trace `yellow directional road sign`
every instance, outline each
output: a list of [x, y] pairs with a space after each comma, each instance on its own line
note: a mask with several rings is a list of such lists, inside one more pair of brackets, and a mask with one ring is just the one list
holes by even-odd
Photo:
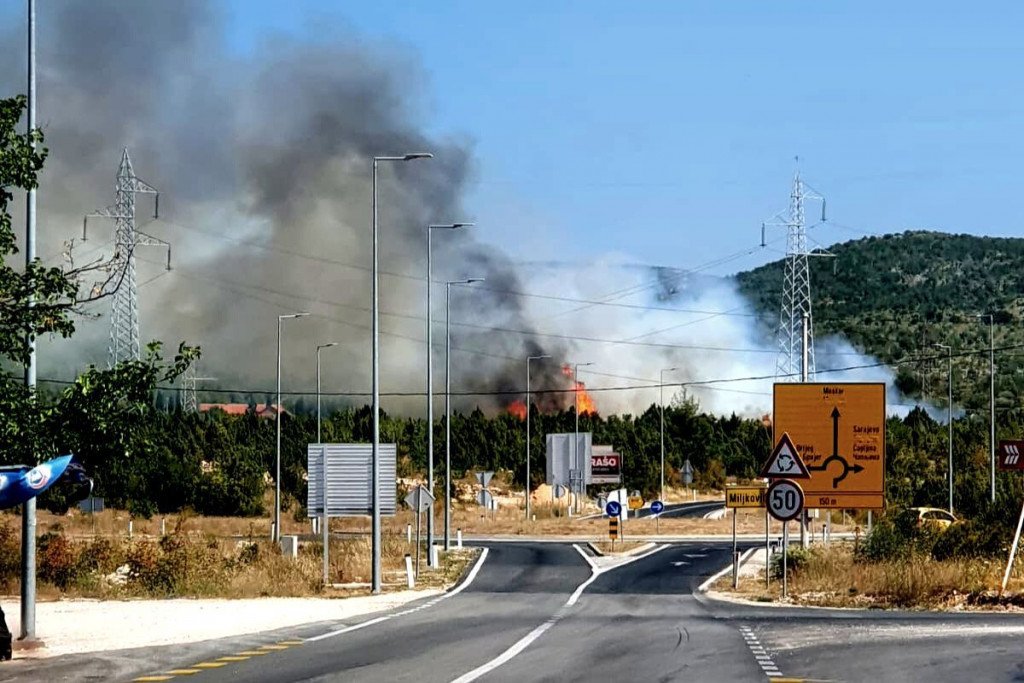
[[766, 486], [751, 485], [753, 486], [730, 486], [726, 488], [725, 494], [726, 498], [725, 503], [727, 508], [764, 508], [766, 504]]
[[776, 441], [784, 433], [788, 433], [811, 476], [801, 482], [807, 508], [845, 509], [878, 509], [884, 506], [885, 435], [885, 383], [775, 383], [773, 426]]

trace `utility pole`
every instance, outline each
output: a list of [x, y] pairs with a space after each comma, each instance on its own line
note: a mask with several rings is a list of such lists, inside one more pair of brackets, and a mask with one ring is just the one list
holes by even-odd
[[316, 350], [316, 398], [317, 420], [317, 443], [322, 444], [321, 427], [321, 350], [337, 346], [339, 342], [330, 342], [326, 344], [317, 345]]
[[180, 407], [183, 414], [194, 414], [198, 412], [199, 406], [197, 394], [197, 387], [199, 382], [208, 381], [215, 381], [216, 377], [201, 377], [197, 376], [198, 369], [197, 366], [198, 361], [193, 360], [189, 365], [181, 376]]
[[281, 434], [282, 412], [281, 386], [282, 366], [282, 324], [284, 320], [301, 318], [310, 315], [304, 311], [299, 313], [279, 315], [277, 329], [277, 391], [275, 411], [276, 445], [275, 470], [275, 498], [273, 537], [272, 539], [275, 544], [280, 542], [281, 534], [280, 516], [281, 508], [281, 489], [280, 485], [281, 471]]
[[994, 316], [990, 314], [977, 316], [982, 319], [987, 318], [989, 325], [989, 361], [990, 407], [990, 436], [989, 440], [990, 452], [990, 501], [994, 504], [996, 497], [996, 436], [995, 413], [995, 391], [994, 338]]
[[664, 381], [664, 373], [674, 371], [679, 368], [673, 367], [660, 370], [659, 376], [660, 392], [659, 407], [660, 405], [660, 499], [664, 504], [665, 498], [665, 448]]
[[[20, 640], [34, 640], [36, 636], [35, 619], [36, 607], [36, 500], [34, 496], [24, 503], [22, 519], [21, 597]], [[35, 0], [28, 0], [27, 43], [28, 59], [27, 76], [28, 86], [27, 109], [27, 129], [31, 138], [36, 126], [36, 51], [35, 28], [36, 23]], [[36, 258], [36, 189], [30, 188], [27, 193], [26, 212], [26, 236], [25, 251], [26, 267], [31, 266]], [[37, 373], [35, 340], [30, 333], [27, 340], [29, 356], [25, 369], [25, 383], [30, 393], [35, 393]], [[32, 307], [34, 300], [30, 297], [28, 304]], [[34, 152], [36, 146], [34, 140], [31, 145]]]
[[[574, 387], [574, 406], [575, 425], [573, 447], [573, 467], [581, 472], [580, 478], [582, 482], [584, 476], [585, 468], [579, 461], [578, 445], [579, 429], [579, 406], [578, 401], [580, 384], [578, 378], [578, 370], [580, 367], [593, 366], [594, 362], [588, 362], [584, 363], [575, 363], [573, 375]], [[579, 491], [577, 495], [578, 499], [583, 491]], [[580, 486], [581, 490], [585, 486], [581, 482]], [[569, 501], [569, 505], [572, 506], [572, 501]], [[571, 484], [569, 489], [572, 490]]]
[[141, 353], [138, 296], [135, 251], [138, 246], [153, 246], [167, 249], [166, 269], [171, 270], [171, 245], [167, 242], [137, 230], [135, 223], [136, 216], [135, 205], [136, 194], [154, 194], [154, 219], [159, 217], [159, 191], [136, 176], [129, 156], [128, 149], [124, 147], [117, 177], [114, 205], [87, 215], [83, 220], [83, 241], [87, 240], [87, 222], [89, 217], [100, 217], [115, 220], [115, 248], [112, 265], [117, 270], [123, 270], [123, 276], [113, 296], [108, 354], [108, 366], [112, 368], [122, 361], [140, 359]]
[[380, 354], [379, 331], [379, 242], [378, 215], [378, 166], [381, 161], [394, 162], [430, 158], [434, 156], [429, 153], [411, 153], [398, 156], [374, 156], [372, 160], [372, 236], [372, 316], [371, 334], [372, 420], [371, 472], [371, 575], [371, 594], [380, 594], [382, 586], [381, 555], [382, 544], [381, 535], [379, 446], [380, 438], [380, 423], [379, 360]]
[[526, 384], [526, 469], [525, 492], [525, 518], [528, 522], [530, 518], [531, 494], [531, 434], [530, 423], [531, 401], [531, 382], [530, 363], [534, 360], [547, 359], [551, 357], [550, 355], [538, 355], [536, 356], [528, 356], [527, 361]]
[[[801, 382], [807, 383], [811, 371], [809, 366], [811, 355], [811, 341], [810, 318], [809, 313], [805, 312], [801, 315], [802, 339]], [[801, 547], [806, 550], [809, 546], [809, 541], [807, 531], [808, 517], [805, 509], [800, 512], [800, 531]]]
[[[426, 330], [426, 342], [427, 356], [426, 360], [427, 380], [427, 457], [428, 487], [432, 497], [434, 495], [434, 430], [433, 406], [432, 317], [432, 306], [431, 302], [432, 284], [432, 232], [437, 229], [454, 230], [475, 225], [472, 223], [454, 223], [439, 225], [428, 225], [427, 232], [427, 257], [426, 300], [427, 317]], [[428, 566], [433, 566], [433, 554], [429, 549], [433, 547], [435, 535], [435, 503], [432, 501], [427, 520], [427, 560]]]
[[446, 552], [450, 550], [451, 487], [451, 391], [450, 382], [451, 376], [450, 355], [450, 293], [452, 285], [466, 285], [478, 282], [483, 282], [485, 278], [469, 278], [462, 280], [446, 282], [445, 311], [445, 417], [446, 432], [445, 487], [444, 542], [444, 548]]
[[953, 511], [953, 433], [952, 410], [952, 349], [950, 345], [937, 343], [933, 346], [947, 351], [948, 359], [948, 376], [947, 380], [948, 390], [948, 404], [947, 408], [948, 434], [948, 510], [952, 515]]

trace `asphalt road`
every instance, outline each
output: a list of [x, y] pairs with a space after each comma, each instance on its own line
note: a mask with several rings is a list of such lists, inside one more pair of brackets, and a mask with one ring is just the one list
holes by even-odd
[[[492, 543], [476, 579], [457, 595], [417, 603], [387, 615], [343, 624], [313, 624], [299, 629], [176, 647], [65, 658], [9, 669], [0, 664], [0, 681], [125, 680], [177, 670], [192, 671], [204, 661], [216, 667], [171, 678], [198, 683], [217, 681], [413, 681], [417, 682], [638, 680], [649, 681], [761, 681], [780, 676], [833, 681], [1024, 681], [1024, 616], [991, 614], [949, 614], [777, 608], [714, 601], [695, 591], [704, 578], [729, 563], [730, 543], [694, 542], [660, 546], [656, 551], [615, 569], [595, 571], [572, 545], [547, 543]], [[258, 644], [280, 642], [256, 655]]]

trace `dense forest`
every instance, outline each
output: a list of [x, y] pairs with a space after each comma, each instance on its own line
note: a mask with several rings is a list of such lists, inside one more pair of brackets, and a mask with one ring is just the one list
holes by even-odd
[[[995, 351], [997, 408], [1001, 413], [1021, 411], [1020, 397], [1024, 388], [1024, 328], [1020, 327], [1024, 297], [1024, 239], [983, 237], [917, 231], [851, 241], [829, 248], [836, 258], [810, 258], [815, 334], [818, 341], [830, 334], [840, 334], [862, 350], [898, 368], [898, 387], [907, 395], [945, 406], [947, 391], [947, 352], [934, 344], [953, 346], [953, 404], [970, 412], [987, 412], [989, 403], [989, 320], [978, 316], [991, 315]], [[783, 261], [777, 261], [736, 276], [741, 290], [766, 318], [777, 320], [780, 306]], [[819, 370], [842, 362], [819, 356]]]

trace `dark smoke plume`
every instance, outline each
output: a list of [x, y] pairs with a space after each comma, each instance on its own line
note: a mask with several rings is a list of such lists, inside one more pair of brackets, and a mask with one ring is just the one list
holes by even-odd
[[[266, 388], [274, 385], [277, 314], [306, 310], [314, 316], [286, 323], [284, 337], [284, 388], [313, 391], [315, 345], [338, 340], [339, 347], [324, 352], [324, 391], [367, 392], [370, 386], [370, 293], [371, 157], [429, 150], [434, 160], [382, 165], [380, 174], [382, 381], [383, 391], [424, 391], [425, 225], [470, 220], [461, 199], [473, 171], [469, 141], [428, 137], [417, 120], [426, 80], [412, 59], [400, 52], [368, 47], [352, 35], [333, 35], [314, 44], [267, 38], [250, 56], [229, 51], [216, 3], [200, 0], [168, 0], [126, 4], [121, 0], [70, 0], [39, 7], [39, 117], [51, 154], [39, 192], [41, 256], [56, 260], [63, 240], [75, 236], [83, 214], [111, 203], [114, 178], [122, 147], [129, 147], [136, 173], [161, 191], [161, 219], [149, 223], [149, 200], [139, 197], [139, 227], [174, 244], [174, 271], [162, 275], [159, 253], [138, 252], [142, 338], [200, 343], [204, 353], [200, 374], [218, 377], [215, 387]], [[486, 277], [486, 289], [452, 288], [452, 320], [520, 329], [531, 328], [520, 300], [501, 291], [523, 289], [509, 260], [465, 230], [435, 235], [435, 280]], [[521, 389], [527, 354], [566, 355], [560, 345], [539, 345], [522, 336], [492, 334], [477, 328], [453, 327], [453, 389], [458, 390]], [[89, 362], [104, 363], [108, 308], [103, 306], [96, 320], [82, 322], [75, 340], [42, 345], [42, 375], [65, 377]], [[7, 94], [24, 91], [24, 24], [15, 20], [0, 35], [0, 85]], [[74, 248], [79, 260], [111, 250], [112, 226], [90, 222], [90, 240]], [[443, 389], [443, 285], [435, 289], [435, 391]], [[420, 410], [423, 398], [386, 401], [389, 409]], [[458, 405], [502, 406], [511, 398], [461, 400]], [[539, 372], [534, 385], [565, 387], [555, 371], [547, 381]]]

